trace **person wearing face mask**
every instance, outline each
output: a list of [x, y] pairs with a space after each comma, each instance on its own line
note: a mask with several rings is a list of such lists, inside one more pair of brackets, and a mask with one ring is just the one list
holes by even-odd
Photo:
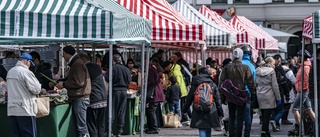
[[275, 61], [272, 57], [268, 57], [265, 61], [266, 63], [256, 69], [256, 86], [257, 84], [256, 92], [258, 103], [261, 110], [262, 116], [262, 124], [261, 137], [271, 137], [269, 130], [269, 127], [270, 119], [273, 109], [280, 105], [281, 103], [281, 98], [279, 89], [276, 76], [276, 73], [274, 69], [275, 65]]

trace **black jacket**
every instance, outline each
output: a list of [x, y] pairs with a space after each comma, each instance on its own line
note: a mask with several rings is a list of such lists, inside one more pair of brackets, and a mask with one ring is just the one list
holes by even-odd
[[220, 127], [220, 125], [219, 116], [223, 117], [223, 112], [220, 99], [220, 95], [217, 87], [213, 82], [212, 78], [207, 74], [201, 74], [199, 75], [194, 77], [191, 86], [190, 92], [189, 92], [187, 97], [186, 104], [183, 106], [182, 113], [186, 113], [188, 109], [193, 102], [194, 97], [194, 93], [199, 85], [204, 82], [210, 83], [212, 87], [213, 94], [214, 104], [209, 112], [198, 111], [197, 109], [193, 109], [191, 123], [190, 127], [193, 128], [207, 128]]
[[190, 71], [189, 64], [182, 58], [180, 58], [177, 62], [178, 64], [182, 64], [183, 65], [187, 68], [188, 68], [189, 72]]
[[7, 71], [2, 64], [1, 66], [0, 64], [0, 77], [4, 80], [6, 81]]
[[[51, 79], [53, 78], [51, 68], [51, 64], [47, 63], [44, 63], [42, 60], [40, 64], [37, 68], [35, 67], [31, 67], [30, 70], [34, 73], [36, 77], [39, 81], [41, 83], [41, 87], [47, 90], [52, 90], [53, 88], [54, 87], [49, 87], [49, 83], [52, 82], [45, 77], [46, 76], [50, 78]], [[44, 74], [45, 76], [43, 76]]]
[[[131, 74], [128, 68], [121, 64], [117, 63], [118, 64], [113, 65], [112, 70], [112, 90], [115, 91], [120, 91], [127, 90], [129, 83], [130, 85], [131, 79]], [[106, 77], [106, 81], [109, 82], [109, 74], [107, 74]]]
[[179, 101], [179, 100], [181, 96], [181, 92], [180, 87], [175, 84], [173, 85], [172, 85], [167, 88], [166, 97], [167, 102], [172, 103], [175, 101]]
[[[314, 74], [315, 74], [313, 70], [314, 69], [314, 65], [312, 63], [312, 65], [309, 76], [309, 95], [310, 99], [314, 99]], [[319, 76], [320, 76], [320, 61], [318, 58], [317, 61], [317, 70], [316, 75]], [[317, 87], [318, 91], [320, 90], [320, 77], [317, 77]], [[320, 96], [320, 93], [318, 92], [318, 100]]]
[[106, 89], [102, 73], [100, 66], [96, 64], [92, 63], [86, 63], [86, 66], [88, 70], [90, 76], [91, 82], [91, 89], [90, 100], [90, 104], [103, 101], [106, 101], [107, 99]]

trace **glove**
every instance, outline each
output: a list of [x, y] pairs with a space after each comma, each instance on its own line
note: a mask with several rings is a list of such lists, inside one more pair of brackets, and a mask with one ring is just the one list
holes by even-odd
[[281, 105], [281, 100], [277, 100], [276, 102], [277, 106]]

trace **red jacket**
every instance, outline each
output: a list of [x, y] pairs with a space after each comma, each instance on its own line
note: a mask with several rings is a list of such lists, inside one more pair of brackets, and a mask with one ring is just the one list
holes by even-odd
[[304, 61], [304, 77], [303, 81], [304, 81], [303, 85], [303, 89], [301, 88], [302, 74], [302, 67], [300, 67], [297, 73], [296, 79], [295, 86], [297, 92], [301, 92], [302, 90], [304, 91], [308, 91], [309, 93], [309, 75], [311, 67], [311, 63], [308, 59], [307, 61]]

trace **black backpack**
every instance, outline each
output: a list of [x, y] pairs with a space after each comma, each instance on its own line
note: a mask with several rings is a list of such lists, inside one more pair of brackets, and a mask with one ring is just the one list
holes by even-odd
[[290, 81], [286, 76], [285, 73], [286, 75], [286, 71], [284, 71], [284, 69], [280, 66], [275, 68], [277, 77], [277, 80], [280, 92], [284, 92], [283, 93], [287, 98], [289, 97], [289, 93], [292, 88], [292, 85]]

